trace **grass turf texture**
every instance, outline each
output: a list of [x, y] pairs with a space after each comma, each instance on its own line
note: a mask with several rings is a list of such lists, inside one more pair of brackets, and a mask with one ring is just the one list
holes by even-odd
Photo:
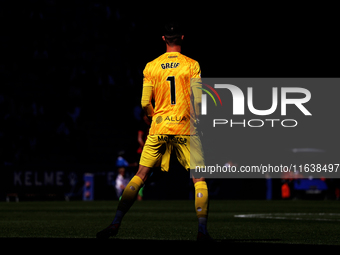
[[[282, 244], [340, 245], [340, 201], [312, 201], [308, 200], [282, 201], [277, 200], [267, 201], [256, 201], [210, 200], [208, 227], [211, 236], [220, 242], [247, 244], [251, 243]], [[20, 202], [0, 203], [0, 236], [1, 240], [17, 238], [41, 238], [72, 239], [76, 238], [89, 240], [95, 237], [96, 233], [105, 227], [112, 221], [118, 201], [95, 201], [91, 202], [75, 201], [68, 202], [60, 201], [52, 202]], [[157, 240], [163, 241], [168, 240], [194, 241], [197, 233], [197, 221], [194, 209], [194, 200], [188, 200], [170, 201], [160, 200], [158, 201], [137, 201], [126, 215], [116, 239], [121, 240], [144, 240], [148, 241]], [[257, 218], [257, 214], [276, 215], [281, 219], [267, 218]], [[256, 217], [249, 218], [235, 217], [235, 215], [244, 215], [251, 214]]]

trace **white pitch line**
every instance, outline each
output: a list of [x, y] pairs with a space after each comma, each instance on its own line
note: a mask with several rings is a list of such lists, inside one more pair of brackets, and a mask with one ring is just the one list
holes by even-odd
[[241, 218], [252, 218], [271, 219], [276, 219], [291, 220], [295, 220], [324, 221], [340, 221], [340, 219], [314, 218], [303, 218], [295, 217], [296, 218], [288, 217], [285, 216], [301, 216], [306, 215], [310, 216], [314, 215], [319, 216], [336, 216], [340, 217], [340, 214], [336, 213], [270, 213], [268, 214], [246, 214], [234, 215], [234, 217]]

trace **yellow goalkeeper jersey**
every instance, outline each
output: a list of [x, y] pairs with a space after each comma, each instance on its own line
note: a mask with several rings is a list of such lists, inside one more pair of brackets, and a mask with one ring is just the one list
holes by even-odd
[[201, 72], [198, 62], [178, 52], [167, 52], [147, 64], [143, 72], [143, 87], [152, 87], [152, 97], [155, 101], [154, 113], [152, 117], [152, 123], [149, 132], [150, 135], [160, 134], [179, 135], [190, 135], [190, 117], [195, 118], [193, 111], [190, 111], [191, 94], [190, 79], [193, 78], [200, 78]]

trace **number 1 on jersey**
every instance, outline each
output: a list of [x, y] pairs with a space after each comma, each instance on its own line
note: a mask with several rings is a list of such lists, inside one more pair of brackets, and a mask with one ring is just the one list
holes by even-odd
[[176, 103], [176, 95], [175, 80], [175, 76], [168, 76], [166, 80], [170, 82], [170, 99], [171, 105], [175, 105]]

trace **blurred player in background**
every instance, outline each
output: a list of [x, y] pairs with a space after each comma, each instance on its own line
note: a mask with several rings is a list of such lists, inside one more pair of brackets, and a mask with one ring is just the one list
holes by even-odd
[[129, 179], [126, 175], [126, 171], [125, 167], [119, 167], [118, 170], [118, 174], [115, 181], [115, 186], [117, 197], [120, 198], [125, 188], [130, 180]]
[[[178, 160], [186, 170], [194, 169], [196, 165], [204, 166], [204, 160], [201, 142], [197, 132], [198, 116], [200, 112], [201, 89], [197, 89], [202, 86], [200, 81], [201, 71], [198, 62], [180, 53], [184, 36], [179, 26], [174, 23], [170, 23], [165, 26], [165, 32], [162, 38], [166, 44], [166, 52], [147, 64], [143, 72], [143, 89], [141, 103], [146, 116], [152, 121], [148, 137], [143, 148], [137, 173], [126, 186], [119, 202], [114, 220], [107, 228], [97, 233], [97, 238], [108, 238], [117, 234], [123, 217], [135, 201], [138, 192], [150, 175], [152, 167], [160, 167], [165, 172], [169, 171], [170, 154], [174, 150]], [[212, 240], [207, 231], [208, 201], [208, 189], [204, 178], [193, 176], [195, 191], [195, 207], [198, 220], [198, 229], [197, 240]], [[196, 78], [197, 82], [192, 82], [191, 78]], [[153, 98], [155, 102], [155, 108], [151, 102]], [[171, 189], [176, 189], [175, 183]]]

